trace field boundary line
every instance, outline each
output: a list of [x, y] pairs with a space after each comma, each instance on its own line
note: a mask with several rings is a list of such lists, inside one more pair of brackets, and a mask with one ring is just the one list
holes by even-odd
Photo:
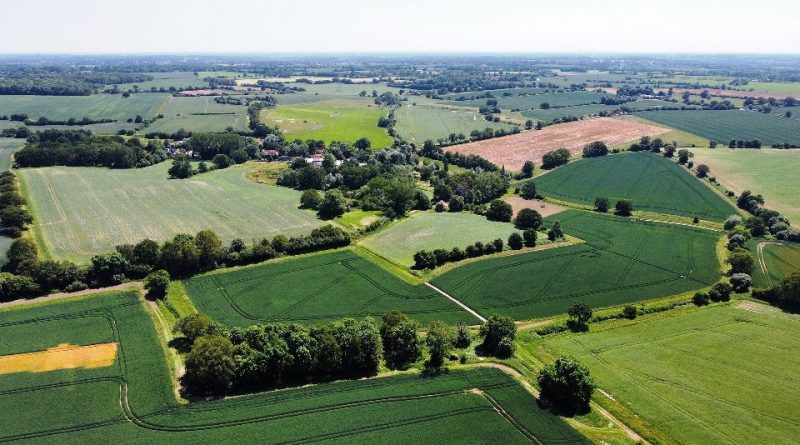
[[488, 320], [465, 304], [453, 297], [448, 294], [442, 290], [428, 282], [424, 284], [444, 296], [459, 306], [463, 309], [477, 318], [484, 323]]
[[757, 253], [759, 265], [761, 270], [764, 275], [766, 280], [771, 287], [773, 285], [773, 281], [769, 273], [764, 256], [763, 250], [765, 245], [782, 245], [782, 243], [765, 241], [766, 242], [760, 242], [757, 246]]

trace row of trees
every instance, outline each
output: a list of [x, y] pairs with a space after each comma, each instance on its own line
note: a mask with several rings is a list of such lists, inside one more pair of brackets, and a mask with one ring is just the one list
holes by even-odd
[[[401, 312], [392, 311], [383, 315], [380, 327], [371, 319], [358, 320], [348, 319], [311, 326], [295, 324], [259, 324], [245, 328], [226, 329], [203, 314], [194, 314], [180, 319], [173, 329], [183, 335], [184, 347], [189, 351], [185, 359], [186, 371], [182, 381], [192, 394], [223, 394], [341, 379], [353, 379], [376, 375], [383, 359], [389, 369], [407, 369], [423, 357], [423, 348], [427, 345], [428, 359], [424, 364], [427, 373], [437, 373], [445, 363], [453, 348], [465, 348], [471, 345], [470, 333], [463, 324], [455, 328], [437, 320], [429, 324], [424, 340], [419, 334], [420, 325]], [[484, 342], [476, 348], [483, 354], [507, 358], [513, 355], [516, 327], [509, 317], [492, 316], [479, 330]]]
[[26, 202], [19, 191], [15, 175], [11, 171], [6, 171], [0, 174], [0, 223], [4, 235], [13, 238], [18, 238], [28, 225], [32, 223], [32, 217], [25, 207]]
[[166, 159], [167, 155], [159, 141], [152, 141], [143, 146], [139, 138], [124, 139], [120, 136], [93, 136], [90, 130], [61, 130], [49, 129], [30, 136], [26, 145], [15, 153], [14, 161], [17, 167], [37, 167], [58, 165], [75, 166], [103, 166], [113, 168], [129, 168], [144, 167], [161, 162]]
[[493, 241], [485, 243], [478, 241], [468, 246], [463, 250], [457, 247], [449, 251], [444, 249], [436, 249], [432, 251], [422, 250], [414, 254], [414, 259], [415, 263], [413, 269], [419, 270], [434, 269], [449, 262], [457, 262], [469, 258], [473, 258], [496, 253], [503, 251], [503, 242], [500, 238]]
[[[7, 254], [8, 262], [4, 267], [5, 273], [0, 276], [0, 299], [7, 301], [20, 298], [29, 298], [58, 290], [71, 291], [115, 285], [131, 279], [141, 279], [160, 270], [172, 277], [187, 277], [197, 273], [214, 269], [218, 267], [240, 265], [264, 261], [283, 255], [293, 255], [342, 247], [350, 244], [350, 236], [341, 229], [331, 226], [323, 226], [306, 235], [288, 238], [282, 234], [270, 239], [264, 239], [249, 246], [240, 239], [235, 239], [225, 248], [215, 232], [208, 230], [200, 231], [196, 235], [180, 234], [160, 245], [153, 240], [144, 240], [138, 243], [117, 246], [115, 251], [94, 256], [88, 266], [81, 266], [65, 261], [39, 260], [35, 243], [28, 238], [18, 238], [13, 242]], [[160, 297], [164, 293], [154, 292], [151, 296]], [[155, 275], [151, 280], [159, 278]]]

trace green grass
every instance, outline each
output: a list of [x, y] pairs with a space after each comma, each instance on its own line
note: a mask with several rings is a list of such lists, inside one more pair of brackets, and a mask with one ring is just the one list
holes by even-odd
[[229, 326], [247, 326], [260, 322], [293, 322], [312, 323], [346, 317], [380, 316], [391, 310], [398, 309], [421, 322], [441, 320], [451, 323], [459, 322], [476, 323], [475, 319], [456, 305], [426, 286], [409, 284], [348, 249], [268, 263], [255, 266], [197, 276], [184, 282], [187, 291], [198, 310]]
[[[191, 72], [169, 72], [161, 73], [148, 73], [153, 76], [153, 80], [149, 81], [120, 84], [116, 87], [121, 91], [132, 90], [135, 85], [139, 87], [140, 91], [149, 91], [152, 87], [169, 89], [170, 87], [174, 87], [178, 89], [185, 89], [199, 87], [205, 88], [208, 87], [208, 83], [202, 80], [204, 76], [196, 76]], [[110, 85], [105, 88], [114, 88]]]
[[688, 110], [684, 111], [653, 111], [637, 113], [637, 116], [710, 139], [726, 146], [731, 139], [742, 140], [760, 140], [763, 145], [768, 146], [778, 143], [800, 143], [800, 126], [793, 120], [774, 115], [748, 111], [734, 110], [717, 111], [709, 110]]
[[425, 212], [398, 222], [359, 243], [381, 256], [401, 265], [410, 267], [414, 264], [413, 255], [420, 250], [431, 250], [439, 248], [450, 250], [454, 247], [464, 248], [478, 241], [485, 243], [500, 238], [505, 244], [511, 232], [518, 232], [511, 223], [504, 223], [489, 221], [485, 217], [466, 212], [452, 213], [443, 213]]
[[446, 138], [452, 133], [457, 134], [461, 133], [468, 137], [472, 130], [483, 130], [487, 128], [511, 130], [513, 126], [507, 124], [488, 122], [479, 114], [477, 109], [448, 108], [433, 106], [405, 104], [394, 113], [397, 122], [395, 126], [397, 133], [409, 141], [420, 144], [429, 139], [435, 141], [441, 138]]
[[[767, 271], [765, 275], [757, 260], [753, 275], [753, 284], [757, 287], [766, 288], [777, 285], [782, 279], [795, 272], [800, 272], [800, 244], [786, 242], [782, 244], [768, 243], [763, 245], [762, 252]], [[752, 240], [748, 243], [748, 247], [757, 259], [757, 244], [762, 240]]]
[[800, 83], [796, 82], [749, 82], [748, 84], [742, 87], [736, 87], [740, 89], [744, 88], [747, 90], [751, 89], [755, 91], [771, 93], [777, 95], [800, 95]]
[[383, 128], [376, 126], [379, 118], [387, 115], [388, 109], [376, 107], [370, 100], [347, 99], [324, 101], [309, 104], [287, 105], [280, 105], [276, 108], [262, 111], [261, 118], [267, 124], [279, 127], [289, 140], [298, 139], [305, 140], [310, 139], [323, 140], [327, 143], [334, 141], [353, 142], [362, 137], [367, 137], [372, 143], [373, 148], [382, 148], [391, 146], [392, 140]]
[[553, 354], [565, 354], [575, 357], [589, 368], [596, 383], [622, 406], [634, 412], [637, 418], [669, 437], [675, 443], [691, 444], [730, 443], [751, 444], [755, 443], [794, 444], [800, 434], [800, 427], [795, 416], [800, 385], [795, 372], [800, 364], [800, 319], [762, 305], [750, 303], [751, 312], [737, 308], [735, 303], [658, 319], [650, 319], [602, 328], [588, 334], [561, 336], [524, 346], [533, 351], [544, 349]]
[[139, 133], [162, 132], [170, 134], [182, 129], [193, 132], [224, 131], [229, 127], [233, 127], [236, 131], [246, 131], [248, 126], [247, 110], [245, 106], [222, 104], [216, 103], [213, 97], [169, 97], [160, 111], [164, 118], [158, 119], [149, 126], [141, 129]]
[[633, 102], [627, 103], [620, 105], [612, 105], [594, 104], [571, 106], [558, 108], [542, 109], [532, 109], [521, 113], [524, 117], [545, 122], [549, 122], [557, 118], [568, 117], [582, 117], [601, 113], [602, 112], [612, 112], [624, 106], [635, 110], [653, 107], [668, 106], [674, 106], [673, 103], [657, 100], [641, 100]]
[[625, 153], [576, 161], [556, 169], [536, 179], [537, 191], [546, 197], [592, 206], [597, 197], [608, 197], [612, 207], [618, 199], [631, 199], [636, 210], [679, 215], [719, 221], [737, 212], [731, 204], [676, 163], [661, 156], [648, 153]]
[[166, 179], [169, 162], [143, 169], [115, 170], [102, 168], [52, 167], [19, 170], [18, 176], [24, 185], [23, 190], [32, 210], [37, 238], [53, 258], [84, 262], [94, 254], [112, 250], [118, 244], [135, 243], [145, 238], [163, 241], [179, 233], [194, 233], [206, 229], [212, 229], [226, 242], [238, 237], [248, 241], [280, 234], [295, 235], [308, 232], [321, 224], [312, 211], [298, 209], [300, 193], [287, 188], [257, 184], [245, 178], [246, 166], [215, 171], [184, 180]]
[[56, 120], [66, 120], [70, 118], [113, 119], [120, 121], [134, 118], [139, 115], [146, 119], [150, 119], [159, 113], [160, 108], [170, 96], [166, 94], [141, 93], [125, 98], [120, 94], [114, 95], [101, 94], [88, 96], [20, 96], [7, 95], [0, 96], [0, 115], [9, 115], [13, 113], [21, 113], [26, 114], [32, 119], [43, 117]]
[[[409, 436], [423, 443], [446, 440], [462, 443], [531, 443], [526, 435], [533, 435], [546, 444], [575, 444], [588, 442], [562, 420], [536, 407], [534, 399], [515, 380], [496, 369], [484, 368], [455, 370], [433, 379], [411, 374], [359, 381], [346, 381], [218, 400], [180, 404], [175, 400], [165, 354], [151, 320], [134, 292], [56, 302], [2, 312], [2, 329], [13, 330], [25, 325], [34, 330], [43, 319], [52, 321], [45, 327], [54, 332], [53, 337], [92, 343], [114, 339], [120, 346], [116, 364], [110, 367], [31, 374], [9, 374], [0, 379], [0, 408], [13, 415], [13, 422], [6, 422], [0, 433], [0, 441], [28, 444], [57, 443], [181, 444], [186, 443], [307, 443], [321, 441], [356, 443], [407, 443]], [[27, 350], [35, 350], [45, 343], [34, 335], [15, 338]], [[517, 427], [499, 414], [491, 401], [516, 420]], [[81, 329], [81, 339], [72, 338], [75, 329]], [[114, 324], [95, 322], [98, 317]]]
[[790, 150], [760, 149], [762, 150], [717, 148], [717, 149], [701, 149], [693, 150], [695, 164], [706, 163], [711, 169], [710, 176], [715, 176], [722, 186], [739, 194], [745, 190], [750, 190], [757, 194], [762, 194], [766, 201], [765, 206], [780, 212], [796, 223], [800, 223], [800, 184], [797, 180], [797, 173], [800, 169], [800, 150]]
[[717, 234], [706, 230], [666, 224], [637, 221], [579, 210], [568, 210], [547, 219], [550, 223], [559, 219], [565, 232], [587, 241], [582, 244], [507, 257], [494, 258], [461, 266], [432, 280], [433, 284], [447, 292], [484, 316], [499, 313], [521, 320], [551, 316], [564, 313], [573, 302], [582, 301], [594, 308], [617, 305], [676, 294], [711, 285], [719, 279], [719, 265], [715, 256]]

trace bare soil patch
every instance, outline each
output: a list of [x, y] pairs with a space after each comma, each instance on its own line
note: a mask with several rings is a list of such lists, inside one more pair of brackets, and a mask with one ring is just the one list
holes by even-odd
[[80, 346], [64, 343], [44, 351], [0, 356], [0, 375], [5, 374], [28, 372], [38, 373], [64, 369], [85, 368], [95, 368], [111, 366], [116, 358], [118, 346], [116, 342], [84, 346]]
[[447, 150], [464, 154], [477, 154], [496, 164], [514, 170], [519, 170], [527, 159], [540, 165], [543, 154], [559, 148], [567, 148], [575, 155], [581, 153], [583, 146], [591, 142], [600, 140], [611, 146], [638, 139], [643, 136], [653, 136], [669, 132], [669, 128], [625, 120], [610, 118], [597, 118], [548, 126], [538, 131], [526, 131], [518, 134], [448, 147]]
[[515, 216], [522, 208], [527, 208], [535, 210], [544, 217], [550, 216], [561, 212], [565, 210], [565, 208], [557, 205], [540, 200], [532, 199], [534, 200], [527, 200], [518, 196], [515, 196], [504, 199], [506, 203], [511, 204]]

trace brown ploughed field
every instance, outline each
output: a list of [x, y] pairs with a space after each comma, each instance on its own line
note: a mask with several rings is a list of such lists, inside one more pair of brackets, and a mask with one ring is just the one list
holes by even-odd
[[585, 144], [600, 140], [610, 146], [638, 139], [643, 136], [655, 136], [671, 130], [660, 126], [612, 118], [596, 118], [548, 126], [538, 131], [532, 130], [513, 135], [447, 147], [446, 150], [465, 154], [477, 154], [498, 165], [513, 170], [520, 170], [525, 161], [530, 160], [537, 164], [541, 164], [542, 155], [558, 148], [568, 148], [573, 155], [580, 155]]

